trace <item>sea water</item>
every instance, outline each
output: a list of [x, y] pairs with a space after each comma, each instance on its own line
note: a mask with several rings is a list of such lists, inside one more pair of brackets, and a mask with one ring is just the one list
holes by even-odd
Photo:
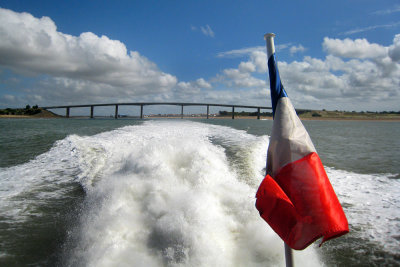
[[[255, 207], [255, 193], [265, 173], [266, 154], [272, 122], [255, 120], [168, 120], [44, 119], [0, 119], [0, 266], [39, 265], [58, 266], [285, 266], [283, 242], [260, 217]], [[400, 168], [397, 162], [400, 157], [400, 122], [304, 121], [305, 125], [324, 164], [328, 175], [349, 220], [350, 233], [318, 247], [318, 241], [303, 251], [294, 251], [295, 266], [375, 266], [400, 265]]]

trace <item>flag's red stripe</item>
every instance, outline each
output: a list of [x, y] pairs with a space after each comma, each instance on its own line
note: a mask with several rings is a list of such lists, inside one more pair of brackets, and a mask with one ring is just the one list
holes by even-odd
[[330, 183], [318, 154], [314, 152], [301, 159], [286, 165], [277, 173], [276, 177], [266, 176], [258, 189], [256, 206], [259, 211], [262, 218], [268, 222], [273, 229], [289, 246], [295, 249], [303, 249], [320, 237], [324, 237], [323, 242], [327, 240], [344, 234], [348, 232], [348, 223], [342, 208]]

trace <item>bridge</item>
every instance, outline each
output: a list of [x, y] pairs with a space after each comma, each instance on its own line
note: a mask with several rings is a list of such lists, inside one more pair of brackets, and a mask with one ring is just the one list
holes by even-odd
[[73, 105], [52, 106], [44, 107], [40, 107], [45, 110], [56, 109], [66, 109], [65, 117], [68, 118], [70, 117], [70, 108], [83, 108], [87, 107], [90, 108], [90, 118], [94, 118], [94, 108], [99, 107], [114, 106], [115, 108], [114, 118], [117, 119], [118, 117], [118, 110], [119, 106], [140, 106], [140, 118], [143, 119], [144, 117], [144, 106], [164, 105], [168, 105], [181, 106], [181, 118], [185, 117], [184, 116], [184, 106], [203, 106], [207, 108], [207, 119], [209, 119], [209, 107], [228, 107], [232, 108], [232, 119], [236, 118], [235, 117], [235, 108], [240, 108], [253, 109], [257, 110], [257, 119], [260, 119], [260, 114], [262, 109], [265, 110], [272, 110], [272, 107], [260, 106], [238, 105], [221, 104], [199, 103], [192, 103], [160, 102], [137, 102], [133, 103], [119, 103], [97, 104]]

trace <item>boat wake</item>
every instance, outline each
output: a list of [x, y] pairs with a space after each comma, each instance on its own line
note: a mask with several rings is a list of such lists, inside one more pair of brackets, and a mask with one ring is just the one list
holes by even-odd
[[[66, 233], [60, 244], [56, 245], [61, 252], [55, 256], [59, 265], [72, 266], [269, 266], [284, 266], [283, 242], [260, 217], [255, 207], [255, 194], [265, 172], [265, 164], [268, 136], [257, 136], [228, 127], [180, 120], [176, 121], [147, 121], [140, 125], [129, 126], [91, 136], [71, 135], [55, 143], [52, 149], [25, 164], [0, 169], [0, 224], [4, 226], [0, 231], [1, 247], [12, 248], [11, 239], [24, 245], [40, 227]], [[400, 216], [399, 211], [400, 179], [390, 179], [390, 175], [368, 175], [327, 168], [328, 175], [349, 220], [350, 233], [343, 238], [329, 242], [323, 246], [331, 249], [331, 255], [337, 249], [348, 250], [362, 243], [373, 244], [385, 251], [399, 255]], [[293, 253], [296, 266], [321, 266], [326, 259], [320, 249], [313, 245], [303, 251]], [[6, 248], [0, 255], [0, 260], [17, 256], [18, 251]], [[71, 199], [79, 199], [78, 210], [72, 208], [66, 213], [60, 212], [74, 203]], [[45, 244], [54, 232], [43, 230], [41, 243]], [[65, 225], [49, 225], [55, 218]], [[66, 214], [77, 219], [66, 219], [56, 214]], [[17, 233], [10, 237], [8, 229], [14, 229]], [[35, 225], [34, 230], [26, 230], [28, 225]]]

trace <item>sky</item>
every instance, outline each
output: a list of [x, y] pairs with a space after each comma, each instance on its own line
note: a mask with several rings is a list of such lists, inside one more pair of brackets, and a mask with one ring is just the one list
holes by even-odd
[[275, 42], [278, 65], [284, 87], [296, 108], [356, 111], [400, 111], [400, 2], [391, 0], [283, 1], [215, 1], [176, 0], [166, 1], [118, 1], [98, 0], [44, 1], [0, 0], [0, 108], [12, 107], [39, 106], [133, 102], [183, 102], [270, 106], [269, 82], [264, 34], [271, 32], [276, 34]]

